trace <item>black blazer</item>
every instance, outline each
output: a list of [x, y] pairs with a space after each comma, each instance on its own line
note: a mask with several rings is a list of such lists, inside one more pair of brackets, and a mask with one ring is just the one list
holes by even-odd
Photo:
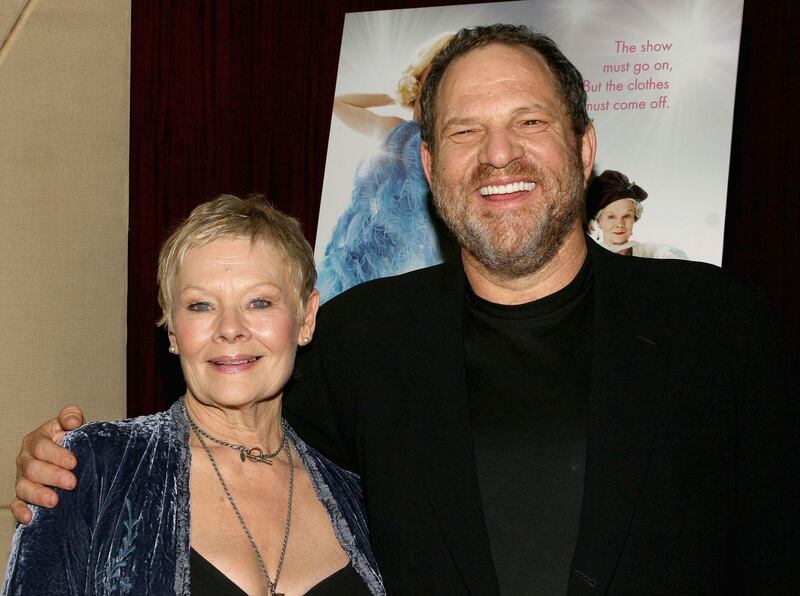
[[[593, 268], [594, 328], [585, 489], [579, 533], [568, 594], [797, 594], [800, 590], [800, 554], [797, 386], [763, 296], [746, 288], [716, 267], [697, 263], [618, 257], [589, 242]], [[322, 307], [314, 342], [301, 354], [286, 402], [286, 415], [305, 440], [363, 476], [373, 546], [390, 594], [495, 594], [499, 593], [483, 516], [471, 439], [464, 370], [462, 329], [465, 276], [459, 262], [360, 285]]]

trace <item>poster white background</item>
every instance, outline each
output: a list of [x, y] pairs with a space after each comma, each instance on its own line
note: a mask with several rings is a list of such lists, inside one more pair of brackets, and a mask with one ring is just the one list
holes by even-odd
[[[588, 87], [590, 114], [597, 130], [598, 148], [595, 173], [608, 169], [620, 170], [649, 193], [641, 220], [635, 225], [636, 240], [674, 245], [687, 253], [690, 259], [721, 264], [733, 109], [743, 0], [557, 0], [532, 0], [528, 1], [346, 14], [335, 95], [350, 93], [393, 93], [399, 78], [419, 48], [441, 33], [467, 26], [500, 22], [525, 24], [553, 38], [582, 73]], [[316, 258], [319, 265], [338, 217], [349, 206], [354, 173], [359, 162], [378, 149], [378, 143], [350, 130], [334, 116], [332, 121], [316, 244]], [[410, 118], [412, 114], [395, 105], [375, 111]]]

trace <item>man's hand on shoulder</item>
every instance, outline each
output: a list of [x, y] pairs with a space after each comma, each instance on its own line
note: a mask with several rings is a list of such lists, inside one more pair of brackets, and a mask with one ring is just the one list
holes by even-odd
[[76, 458], [69, 450], [62, 448], [59, 444], [66, 431], [75, 429], [85, 422], [81, 409], [75, 405], [68, 405], [63, 408], [56, 419], [52, 419], [24, 437], [16, 463], [17, 467], [16, 498], [10, 505], [13, 514], [17, 521], [24, 524], [28, 524], [33, 516], [27, 504], [33, 504], [47, 508], [55, 507], [58, 502], [58, 495], [49, 486], [54, 486], [69, 490], [76, 486], [76, 478], [71, 471], [77, 464]]

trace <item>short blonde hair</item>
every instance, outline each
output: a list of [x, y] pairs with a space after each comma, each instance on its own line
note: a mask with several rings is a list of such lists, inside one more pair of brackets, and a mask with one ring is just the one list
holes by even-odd
[[436, 37], [431, 41], [424, 44], [417, 50], [416, 61], [407, 67], [396, 87], [396, 102], [404, 108], [413, 109], [419, 97], [421, 90], [421, 79], [433, 60], [438, 54], [450, 41], [454, 37], [454, 33], [446, 32]]
[[252, 195], [245, 199], [230, 195], [224, 194], [213, 200], [197, 206], [185, 220], [175, 229], [162, 246], [158, 261], [158, 299], [163, 313], [157, 324], [171, 326], [171, 314], [174, 303], [174, 283], [182, 262], [191, 249], [222, 238], [236, 238], [249, 239], [252, 243], [261, 242], [281, 252], [286, 259], [290, 277], [302, 310], [316, 283], [316, 274], [311, 246], [304, 237], [299, 221], [279, 211], [267, 203], [262, 195]]

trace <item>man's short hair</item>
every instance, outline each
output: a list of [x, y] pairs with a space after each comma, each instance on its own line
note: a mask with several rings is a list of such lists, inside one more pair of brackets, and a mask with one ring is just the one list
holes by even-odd
[[436, 101], [440, 84], [447, 69], [453, 61], [473, 50], [492, 44], [529, 47], [539, 53], [546, 62], [557, 83], [559, 94], [564, 103], [571, 120], [573, 132], [579, 137], [583, 135], [591, 121], [586, 110], [587, 97], [581, 73], [564, 55], [552, 39], [523, 25], [495, 24], [494, 25], [464, 28], [457, 32], [453, 38], [442, 50], [431, 64], [430, 70], [421, 93], [421, 139], [428, 144], [429, 149], [433, 150], [435, 144], [436, 122]]

